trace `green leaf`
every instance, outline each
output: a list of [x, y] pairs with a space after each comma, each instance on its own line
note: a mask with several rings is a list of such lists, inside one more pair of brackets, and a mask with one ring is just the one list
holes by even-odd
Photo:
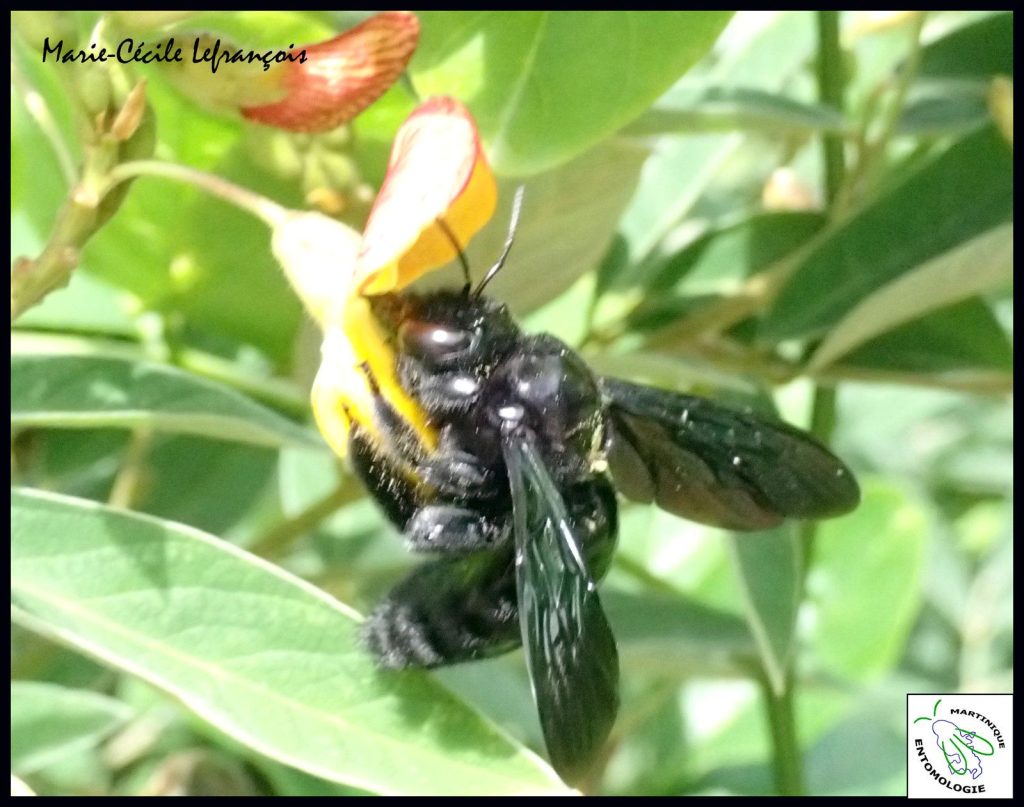
[[285, 444], [322, 446], [315, 434], [223, 386], [166, 366], [113, 358], [38, 354], [14, 354], [11, 360], [11, 402], [12, 426], [76, 428], [146, 428], [275, 447]]
[[863, 486], [863, 499], [858, 509], [841, 519], [822, 523], [817, 532], [814, 570], [808, 581], [809, 598], [815, 611], [811, 644], [825, 669], [851, 679], [864, 679], [879, 674], [897, 661], [916, 616], [921, 598], [920, 587], [928, 526], [921, 509], [896, 488], [869, 480]]
[[985, 77], [997, 74], [1013, 76], [1013, 13], [995, 14], [968, 25], [960, 27], [943, 37], [932, 42], [922, 49], [919, 71], [923, 77]]
[[985, 125], [991, 121], [988, 102], [988, 84], [982, 81], [942, 79], [915, 83], [908, 97], [905, 107], [896, 123], [895, 134], [917, 137], [947, 134], [961, 134]]
[[793, 524], [787, 524], [776, 529], [755, 534], [733, 534], [731, 538], [734, 555], [744, 597], [748, 623], [757, 643], [764, 670], [775, 693], [784, 691], [793, 648], [797, 611], [799, 604], [802, 555], [796, 530]]
[[876, 336], [932, 311], [1012, 283], [1013, 273], [1013, 224], [1003, 224], [929, 260], [872, 293], [851, 309], [828, 334], [809, 361], [808, 368], [815, 371], [834, 362], [840, 357]]
[[778, 296], [762, 324], [760, 336], [773, 341], [820, 334], [871, 293], [928, 260], [1000, 224], [1012, 220], [1013, 172], [1011, 151], [993, 127], [989, 127], [963, 139], [880, 198], [863, 209], [807, 258]]
[[474, 114], [496, 171], [508, 175], [533, 174], [567, 160], [621, 128], [645, 109], [709, 49], [731, 16], [731, 12], [421, 12], [422, 37], [409, 71], [421, 96], [452, 94], [464, 101]]
[[[659, 243], [687, 213], [707, 189], [723, 165], [741, 144], [742, 139], [736, 134], [706, 134], [683, 138], [672, 138], [659, 142], [654, 153], [645, 166], [638, 189], [619, 224], [619, 232], [628, 246], [628, 262], [634, 266], [640, 264], [655, 250]], [[665, 182], [665, 176], [678, 177], [676, 182]], [[640, 279], [631, 276], [625, 279], [636, 282]]]
[[656, 292], [664, 291], [677, 285], [685, 278], [687, 285], [737, 282], [763, 269], [798, 248], [824, 225], [825, 217], [819, 213], [807, 212], [759, 213], [737, 223], [707, 234], [667, 260], [654, 278], [652, 290]]
[[964, 371], [975, 370], [997, 379], [1012, 373], [1013, 351], [1008, 337], [985, 302], [975, 297], [935, 311], [875, 338], [862, 345], [843, 358], [842, 365], [887, 370], [935, 373], [954, 372], [962, 378]]
[[353, 611], [303, 581], [212, 536], [184, 526], [67, 497], [17, 489], [12, 492], [12, 611], [17, 621], [138, 677], [175, 697], [198, 716], [255, 751], [319, 777], [379, 793], [420, 794], [566, 792], [548, 767], [487, 723], [423, 674], [380, 672], [357, 641], [358, 617]]
[[131, 710], [121, 701], [87, 690], [69, 688], [52, 684], [27, 681], [11, 681], [11, 769], [21, 775], [34, 772], [68, 755], [96, 745], [126, 721], [131, 716]]
[[726, 131], [745, 129], [783, 134], [809, 134], [819, 132], [844, 132], [845, 123], [841, 113], [824, 105], [804, 102], [771, 92], [753, 88], [702, 85], [684, 83], [667, 92], [656, 104], [624, 129], [624, 134], [640, 136], [678, 132], [705, 131]]

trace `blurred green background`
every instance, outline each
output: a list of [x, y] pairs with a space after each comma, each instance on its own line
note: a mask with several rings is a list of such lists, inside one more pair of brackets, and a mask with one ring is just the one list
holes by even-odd
[[[549, 331], [579, 348], [599, 372], [771, 409], [829, 442], [862, 482], [863, 504], [842, 519], [741, 537], [683, 521], [646, 506], [623, 505], [618, 556], [602, 591], [622, 656], [622, 709], [607, 750], [583, 790], [611, 794], [904, 794], [906, 692], [1012, 692], [1012, 13], [421, 13], [421, 43], [403, 81], [350, 125], [322, 135], [290, 135], [207, 108], [209, 88], [159, 66], [41, 63], [42, 37], [79, 43], [216, 33], [255, 48], [321, 40], [360, 21], [358, 13], [206, 13], [175, 19], [131, 14], [17, 12], [12, 65], [11, 258], [38, 256], [59, 232], [58, 210], [95, 155], [96, 110], [118, 108], [137, 79], [145, 77], [153, 157], [219, 176], [293, 209], [316, 209], [361, 229], [385, 167], [391, 138], [420, 95], [452, 93], [473, 110], [502, 189], [497, 215], [467, 251], [475, 273], [489, 265], [503, 240], [513, 186], [526, 183], [524, 216], [509, 265], [490, 288], [534, 331]], [[319, 363], [319, 338], [274, 260], [267, 226], [199, 186], [141, 172], [110, 219], [85, 236], [70, 283], [15, 320], [12, 332], [12, 477], [20, 489], [12, 500], [12, 775], [37, 793], [341, 794], [557, 791], [543, 748], [521, 653], [436, 673], [380, 678], [354, 640], [353, 610], [364, 612], [417, 560], [320, 441], [309, 419], [308, 389]], [[115, 164], [150, 156], [138, 137], [113, 155]], [[432, 284], [460, 282], [453, 266], [427, 279]]]

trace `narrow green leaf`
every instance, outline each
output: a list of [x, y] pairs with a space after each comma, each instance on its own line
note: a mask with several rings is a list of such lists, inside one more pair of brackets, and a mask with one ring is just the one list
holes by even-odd
[[1005, 224], [988, 231], [926, 262], [872, 293], [851, 309], [828, 334], [808, 363], [809, 370], [818, 370], [876, 336], [932, 311], [973, 296], [997, 289], [1013, 281], [1013, 224]]
[[925, 77], [979, 77], [1000, 74], [1013, 76], [1013, 12], [1006, 12], [991, 15], [976, 22], [957, 28], [945, 36], [930, 43], [921, 51], [920, 74]]
[[820, 132], [842, 132], [846, 129], [844, 119], [835, 109], [819, 104], [802, 102], [779, 94], [754, 88], [719, 86], [705, 86], [685, 83], [669, 91], [654, 106], [626, 127], [622, 133], [637, 136], [696, 131], [726, 131], [744, 129], [785, 134], [806, 134]]
[[1007, 335], [985, 302], [979, 298], [973, 298], [937, 310], [872, 339], [853, 350], [842, 359], [841, 365], [886, 370], [937, 373], [951, 372], [962, 378], [967, 373], [977, 372], [986, 377], [1006, 377], [1012, 374], [1013, 350]]
[[14, 354], [11, 360], [11, 419], [14, 426], [73, 428], [147, 428], [275, 447], [285, 444], [323, 446], [314, 433], [253, 402], [233, 390], [167, 366], [107, 357], [34, 354]]
[[120, 701], [92, 691], [65, 687], [53, 684], [28, 681], [11, 681], [11, 769], [21, 775], [31, 773], [70, 754], [96, 745], [126, 721], [132, 711]]
[[317, 776], [379, 793], [418, 794], [566, 792], [550, 769], [422, 674], [380, 672], [357, 641], [358, 615], [317, 589], [258, 558], [193, 528], [66, 497], [19, 489], [12, 492], [12, 610], [17, 621], [140, 678], [177, 698], [197, 715], [253, 750]]
[[[647, 259], [666, 235], [687, 213], [707, 189], [717, 173], [743, 141], [737, 133], [723, 134], [706, 134], [683, 138], [672, 138], [660, 142], [645, 166], [639, 186], [619, 224], [619, 233], [628, 245], [628, 262], [635, 266]], [[675, 182], [665, 182], [666, 175], [677, 178]], [[636, 282], [640, 279], [631, 276], [628, 280]]]
[[1011, 150], [992, 126], [964, 138], [861, 211], [809, 256], [778, 296], [762, 324], [760, 336], [773, 341], [820, 334], [875, 290], [931, 259], [992, 228], [1013, 219], [1013, 170]]
[[895, 134], [918, 137], [948, 134], [961, 134], [985, 125], [991, 121], [987, 98], [989, 85], [986, 81], [943, 79], [916, 83], [909, 95], [904, 109], [896, 125]]
[[748, 623], [757, 643], [764, 670], [774, 691], [778, 693], [784, 691], [787, 672], [793, 647], [797, 611], [799, 604], [801, 553], [797, 534], [793, 524], [786, 524], [776, 529], [756, 534], [733, 534], [730, 539], [744, 597]]
[[420, 95], [451, 94], [463, 99], [473, 112], [497, 172], [508, 175], [533, 174], [565, 161], [611, 134], [638, 115], [711, 48], [732, 12], [474, 12], [421, 12], [422, 39], [409, 69]]

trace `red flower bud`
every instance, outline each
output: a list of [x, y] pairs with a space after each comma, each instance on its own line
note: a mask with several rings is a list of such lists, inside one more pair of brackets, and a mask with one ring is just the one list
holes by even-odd
[[241, 112], [247, 119], [288, 130], [302, 132], [319, 132], [334, 128], [351, 120], [383, 94], [397, 79], [405, 68], [417, 45], [420, 28], [418, 20], [413, 13], [392, 11], [379, 13], [355, 27], [327, 41], [295, 49], [290, 53], [297, 58], [304, 49], [306, 62], [286, 62], [273, 68], [280, 74], [280, 85], [285, 93], [281, 100], [263, 105], [243, 107]]

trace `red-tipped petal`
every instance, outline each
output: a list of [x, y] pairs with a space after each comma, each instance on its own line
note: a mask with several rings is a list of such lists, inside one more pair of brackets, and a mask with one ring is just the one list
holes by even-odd
[[292, 131], [317, 132], [329, 130], [349, 121], [380, 97], [400, 76], [416, 48], [420, 30], [418, 19], [411, 12], [381, 12], [333, 39], [293, 50], [291, 54], [297, 58], [304, 49], [307, 61], [285, 63], [273, 68], [280, 71], [284, 97], [277, 102], [242, 108], [241, 112], [247, 119]]
[[[370, 213], [356, 267], [356, 286], [363, 294], [379, 294], [403, 288], [421, 275], [452, 260], [457, 255], [453, 239], [462, 249], [494, 213], [497, 193], [496, 184], [482, 148], [474, 119], [463, 105], [450, 97], [438, 97], [421, 104], [405, 121], [396, 136], [390, 156], [387, 176]], [[447, 227], [448, 232], [437, 222], [440, 218]]]

